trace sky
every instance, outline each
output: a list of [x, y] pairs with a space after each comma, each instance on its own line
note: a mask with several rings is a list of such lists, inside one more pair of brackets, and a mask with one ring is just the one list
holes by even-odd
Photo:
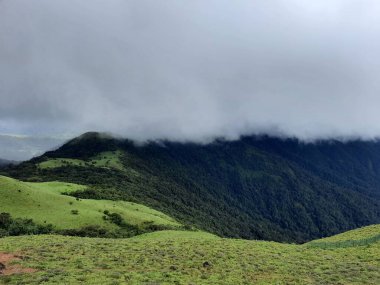
[[[58, 145], [66, 139], [88, 131], [108, 132], [139, 141], [162, 139], [181, 141], [208, 142], [217, 137], [236, 139], [243, 135], [264, 133], [307, 140], [334, 138], [354, 138], [372, 139], [380, 136], [380, 2], [376, 0], [182, 0], [0, 0], [0, 157], [23, 159]], [[28, 150], [20, 154], [21, 147], [8, 141], [20, 141], [21, 136]]]

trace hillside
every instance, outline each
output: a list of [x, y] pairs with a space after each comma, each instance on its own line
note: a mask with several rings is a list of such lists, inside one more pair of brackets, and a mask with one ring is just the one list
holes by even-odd
[[[9, 270], [16, 269], [20, 272], [30, 272], [22, 275], [0, 276], [0, 283], [13, 284], [129, 284], [211, 284], [225, 285], [256, 284], [335, 284], [353, 285], [380, 284], [380, 261], [379, 257], [380, 241], [364, 246], [353, 246], [346, 248], [322, 249], [306, 245], [282, 244], [273, 242], [224, 239], [200, 232], [162, 231], [126, 239], [101, 239], [54, 236], [37, 236], [7, 237], [0, 241], [0, 256], [13, 257], [13, 265], [7, 264]], [[365, 237], [368, 230], [364, 228], [357, 231], [357, 236]], [[349, 235], [355, 235], [352, 231]]]
[[372, 226], [368, 226], [361, 228], [349, 231], [336, 235], [318, 240], [312, 241], [314, 242], [318, 242], [322, 241], [329, 242], [335, 242], [354, 241], [361, 240], [375, 237], [380, 235], [380, 225], [370, 225]]
[[83, 227], [96, 225], [109, 229], [116, 229], [118, 226], [104, 219], [104, 211], [108, 211], [112, 213], [118, 213], [128, 224], [140, 226], [144, 224], [178, 227], [180, 224], [164, 214], [142, 205], [134, 203], [122, 201], [79, 199], [62, 194], [86, 189], [86, 186], [74, 184], [58, 182], [34, 183], [21, 182], [4, 176], [0, 176], [0, 208], [1, 212], [10, 213], [13, 218], [25, 218], [30, 219], [39, 224], [52, 224], [54, 228], [59, 230], [68, 229], [79, 229]]
[[375, 243], [380, 242], [380, 225], [373, 225], [362, 228], [350, 231], [330, 237], [325, 238], [309, 242], [307, 245], [313, 247], [325, 249], [330, 248], [345, 248], [357, 246], [368, 246]]
[[3, 171], [7, 175], [26, 181], [61, 181], [89, 185], [92, 190], [78, 192], [71, 194], [80, 198], [124, 200], [143, 204], [163, 212], [185, 224], [222, 236], [281, 241], [302, 242], [335, 234], [366, 225], [380, 223], [380, 142], [355, 141], [344, 143], [336, 141], [325, 141], [309, 144], [290, 139], [285, 140], [267, 137], [245, 137], [236, 141], [216, 141], [210, 144], [202, 144], [163, 142], [152, 142], [138, 147], [129, 140], [115, 139], [109, 136], [95, 133], [88, 133], [70, 141], [57, 150], [46, 153], [42, 156]]

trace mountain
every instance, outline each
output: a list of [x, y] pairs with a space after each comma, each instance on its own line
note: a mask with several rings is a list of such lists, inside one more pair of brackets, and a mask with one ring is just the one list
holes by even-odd
[[218, 140], [209, 144], [179, 143], [163, 141], [137, 145], [127, 139], [117, 139], [107, 135], [95, 133], [87, 133], [70, 141], [55, 151], [50, 151], [39, 157], [4, 170], [3, 174], [27, 181], [61, 181], [89, 185], [92, 189], [78, 191], [70, 194], [80, 198], [124, 200], [140, 203], [161, 211], [182, 223], [222, 236], [295, 242], [302, 242], [338, 233], [365, 225], [380, 223], [380, 143], [376, 141], [322, 141], [315, 143], [305, 143], [294, 139], [248, 136], [236, 141]]

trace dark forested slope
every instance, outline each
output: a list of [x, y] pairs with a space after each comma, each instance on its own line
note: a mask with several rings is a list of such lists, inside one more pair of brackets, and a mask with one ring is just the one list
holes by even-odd
[[[69, 142], [56, 151], [49, 152], [40, 157], [5, 170], [6, 174], [25, 180], [60, 180], [91, 185], [91, 190], [75, 194], [82, 197], [132, 200], [149, 205], [170, 215], [185, 223], [223, 236], [300, 242], [340, 232], [361, 226], [380, 222], [380, 143], [358, 141], [346, 142], [330, 141], [307, 144], [291, 139], [284, 140], [270, 137], [245, 137], [237, 141], [230, 142], [221, 140], [208, 145], [174, 143], [170, 142], [150, 143], [143, 146], [136, 146], [131, 142], [93, 133], [88, 133]], [[110, 167], [96, 167], [97, 163], [94, 158], [104, 153], [117, 150], [123, 169]], [[52, 161], [63, 158], [77, 159], [67, 164], [51, 164], [55, 167], [41, 167], [41, 162]], [[78, 164], [77, 160], [86, 161], [85, 165]]]

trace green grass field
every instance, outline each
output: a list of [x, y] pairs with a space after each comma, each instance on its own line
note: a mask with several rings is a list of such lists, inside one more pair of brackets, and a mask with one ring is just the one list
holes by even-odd
[[373, 225], [369, 226], [359, 229], [353, 230], [340, 234], [330, 237], [312, 241], [307, 244], [308, 246], [313, 247], [317, 247], [322, 249], [333, 248], [344, 248], [356, 246], [366, 246], [380, 241], [380, 225]]
[[364, 284], [380, 284], [380, 242], [365, 246], [325, 250], [310, 248], [306, 245], [294, 245], [271, 242], [230, 239], [223, 239], [206, 233], [198, 232], [162, 231], [126, 239], [105, 239], [52, 236], [36, 236], [8, 237], [0, 240], [0, 252], [18, 253], [26, 258], [16, 262], [24, 267], [38, 269], [35, 273], [0, 277], [1, 282], [9, 284], [140, 284], [150, 285], [179, 284], [185, 285], [196, 284], [224, 285], [255, 284], [333, 284], [337, 285]]
[[[85, 189], [85, 186], [67, 183], [57, 182], [35, 183], [26, 183], [6, 177], [0, 175], [0, 211], [9, 213], [15, 218], [31, 218], [36, 222], [42, 224], [52, 224], [58, 229], [71, 229], [78, 228], [89, 225], [99, 225], [106, 228], [114, 228], [118, 226], [103, 220], [103, 211], [107, 210], [113, 213], [119, 213], [128, 224], [139, 225], [145, 222], [150, 222], [157, 225], [161, 225], [180, 226], [176, 221], [164, 214], [142, 205], [134, 203], [118, 201], [77, 199], [73, 197], [63, 195], [60, 193]], [[72, 214], [71, 210], [78, 210], [78, 215]]]
[[[176, 230], [155, 232], [124, 239], [89, 238], [54, 235], [21, 236], [0, 238], [0, 258], [6, 254], [13, 254], [21, 257], [6, 264], [6, 268], [33, 269], [26, 273], [7, 275], [0, 275], [0, 284], [88, 284], [101, 285], [105, 284], [158, 285], [174, 284], [183, 285], [207, 284], [211, 285], [292, 284], [330, 284], [345, 285], [380, 284], [380, 240], [375, 238], [380, 234], [380, 225], [373, 225], [334, 236], [300, 245], [271, 242], [221, 238], [205, 232]], [[0, 175], [0, 212], [9, 212], [13, 217], [30, 218], [39, 223], [51, 223], [58, 229], [68, 229], [77, 228], [87, 225], [99, 225], [110, 228], [117, 226], [102, 219], [104, 210], [119, 213], [128, 223], [138, 225], [148, 221], [160, 225], [181, 226], [177, 222], [164, 214], [144, 206], [133, 203], [101, 200], [79, 200], [61, 193], [85, 189], [85, 186], [60, 182], [26, 183]], [[78, 210], [78, 215], [72, 215], [71, 210]]]
[[334, 242], [352, 240], [359, 240], [369, 238], [380, 234], [380, 225], [373, 225], [345, 232], [341, 234], [335, 235], [331, 237], [326, 238], [313, 241], [314, 242]]
[[78, 159], [62, 158], [56, 158], [47, 160], [38, 164], [39, 169], [43, 169], [56, 168], [66, 166], [70, 166], [89, 167], [87, 166], [101, 167], [120, 170], [121, 171], [125, 170], [120, 158], [123, 152], [119, 151], [110, 151], [108, 152], [103, 152], [93, 157], [87, 161], [82, 160]]

